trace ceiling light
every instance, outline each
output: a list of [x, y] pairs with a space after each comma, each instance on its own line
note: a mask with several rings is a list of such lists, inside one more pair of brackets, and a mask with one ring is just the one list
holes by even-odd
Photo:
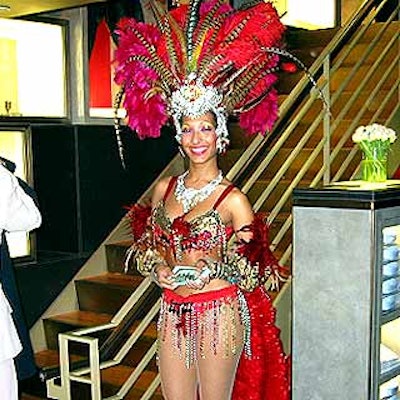
[[9, 5], [1, 4], [0, 5], [0, 11], [10, 11], [11, 7]]

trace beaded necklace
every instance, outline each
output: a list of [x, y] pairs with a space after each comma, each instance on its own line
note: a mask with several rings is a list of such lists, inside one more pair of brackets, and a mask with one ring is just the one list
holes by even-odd
[[195, 207], [199, 202], [203, 201], [209, 197], [223, 180], [223, 175], [220, 169], [217, 177], [212, 180], [207, 184], [200, 189], [190, 188], [186, 188], [184, 179], [188, 175], [189, 171], [185, 172], [177, 178], [177, 181], [174, 193], [177, 201], [183, 206], [183, 210], [185, 214]]

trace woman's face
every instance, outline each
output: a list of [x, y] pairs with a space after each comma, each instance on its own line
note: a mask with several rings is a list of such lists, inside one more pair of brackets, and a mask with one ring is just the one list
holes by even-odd
[[216, 142], [217, 137], [215, 131], [216, 123], [212, 113], [209, 112], [197, 118], [184, 117], [182, 121], [182, 133], [181, 146], [186, 154], [192, 162], [201, 163], [209, 160], [217, 155]]

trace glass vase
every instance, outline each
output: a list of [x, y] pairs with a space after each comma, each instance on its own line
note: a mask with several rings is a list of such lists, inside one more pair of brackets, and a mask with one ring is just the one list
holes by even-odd
[[378, 156], [373, 154], [369, 154], [368, 156], [364, 154], [363, 159], [361, 163], [362, 175], [362, 180], [369, 182], [385, 182], [387, 178], [387, 155], [382, 155]]

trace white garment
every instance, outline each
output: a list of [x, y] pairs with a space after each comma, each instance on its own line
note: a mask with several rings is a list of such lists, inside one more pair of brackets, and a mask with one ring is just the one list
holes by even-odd
[[0, 391], [2, 400], [18, 400], [18, 384], [15, 367], [13, 359], [9, 359], [4, 361], [0, 361]]
[[14, 357], [22, 350], [22, 347], [11, 315], [12, 310], [3, 292], [1, 284], [0, 285], [0, 398], [3, 400], [18, 400], [18, 386], [14, 361]]
[[21, 350], [22, 348], [12, 317], [12, 310], [3, 291], [1, 283], [0, 284], [0, 362], [5, 360], [14, 358]]
[[[32, 198], [26, 194], [20, 186], [16, 177], [5, 168], [4, 166], [0, 165], [0, 236], [3, 230], [11, 232], [16, 231], [30, 231], [40, 226], [41, 222], [41, 215]], [[0, 245], [1, 243], [1, 235], [0, 237]]]

